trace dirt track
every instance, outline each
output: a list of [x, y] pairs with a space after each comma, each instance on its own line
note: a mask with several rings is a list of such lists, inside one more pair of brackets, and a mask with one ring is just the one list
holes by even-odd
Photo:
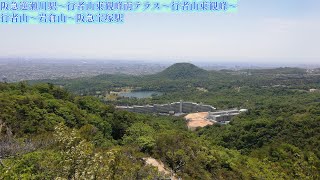
[[171, 172], [166, 169], [165, 168], [164, 164], [162, 162], [150, 157], [148, 158], [144, 158], [144, 159], [146, 163], [147, 164], [158, 168], [158, 171], [164, 173], [166, 175], [172, 176], [169, 178], [172, 180], [178, 180], [178, 178], [176, 178], [175, 174], [172, 174]]
[[194, 129], [198, 127], [203, 127], [209, 125], [213, 125], [213, 123], [208, 120], [207, 121], [208, 112], [201, 112], [199, 113], [194, 113], [186, 115], [185, 118], [188, 122], [187, 124], [188, 128], [193, 130]]

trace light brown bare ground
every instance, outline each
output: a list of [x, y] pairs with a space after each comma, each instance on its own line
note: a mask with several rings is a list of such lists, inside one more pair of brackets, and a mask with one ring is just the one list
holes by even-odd
[[208, 125], [213, 125], [213, 123], [207, 119], [208, 113], [209, 112], [201, 112], [197, 113], [194, 113], [186, 115], [185, 118], [187, 121], [187, 125], [189, 129], [194, 129], [198, 127], [204, 127]]
[[172, 180], [178, 180], [178, 178], [176, 178], [176, 175], [172, 173], [168, 170], [167, 170], [162, 162], [150, 157], [148, 158], [144, 158], [144, 159], [146, 163], [146, 164], [150, 165], [154, 167], [157, 167], [159, 172], [164, 173], [166, 175], [172, 176], [169, 178]]

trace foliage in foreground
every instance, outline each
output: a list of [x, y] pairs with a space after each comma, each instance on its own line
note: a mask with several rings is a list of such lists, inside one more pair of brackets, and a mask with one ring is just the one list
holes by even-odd
[[[143, 158], [151, 156], [162, 161], [168, 170], [172, 171], [176, 176], [185, 179], [319, 179], [320, 163], [317, 153], [318, 117], [318, 103], [310, 102], [300, 111], [295, 111], [294, 105], [285, 110], [286, 102], [272, 108], [266, 108], [269, 104], [262, 105], [258, 108], [241, 116], [228, 126], [213, 126], [205, 128], [197, 132], [191, 132], [186, 129], [184, 121], [179, 118], [144, 115], [115, 110], [112, 106], [105, 105], [95, 98], [74, 96], [64, 90], [48, 84], [42, 84], [31, 86], [24, 83], [16, 84], [0, 84], [0, 129], [1, 135], [0, 140], [1, 146], [0, 151], [2, 159], [0, 167], [0, 179], [161, 179], [165, 176], [144, 163]], [[289, 123], [284, 123], [280, 115], [287, 117]], [[307, 140], [299, 146], [303, 139]], [[281, 107], [282, 111], [275, 111]], [[271, 116], [269, 111], [274, 111]], [[295, 136], [290, 136], [294, 132]]]

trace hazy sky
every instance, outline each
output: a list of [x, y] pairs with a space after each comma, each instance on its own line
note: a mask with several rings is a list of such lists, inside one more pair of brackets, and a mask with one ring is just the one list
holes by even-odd
[[169, 14], [165, 13], [157, 14], [126, 14], [126, 22], [121, 25], [0, 25], [0, 57], [25, 57], [84, 58], [126, 59], [159, 60], [201, 60], [224, 61], [270, 62], [315, 63], [320, 62], [320, 0], [239, 0], [238, 13], [230, 14], [212, 14], [208, 13], [194, 14]]

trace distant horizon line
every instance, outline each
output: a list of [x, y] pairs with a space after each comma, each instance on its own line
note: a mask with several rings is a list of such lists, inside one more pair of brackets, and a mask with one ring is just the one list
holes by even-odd
[[[75, 57], [69, 57], [64, 58], [54, 57], [27, 57], [19, 56], [13, 57], [15, 56], [3, 57], [0, 57], [0, 61], [9, 61], [13, 60], [20, 61], [38, 61], [45, 60], [53, 61], [64, 62], [68, 61], [77, 62], [87, 63], [102, 62], [122, 63], [126, 62], [135, 63], [151, 63], [151, 64], [155, 63], [168, 65], [168, 64], [185, 62], [185, 63], [213, 65], [236, 65], [255, 66], [259, 65], [266, 66], [309, 66], [313, 65], [320, 66], [320, 58], [237, 58], [239, 59], [233, 58], [199, 58], [196, 60], [190, 60], [189, 58], [183, 59], [184, 58], [174, 59], [167, 58], [151, 59], [146, 59], [138, 58], [134, 59], [126, 58], [97, 58]], [[306, 59], [310, 60], [314, 60], [319, 59], [319, 61], [315, 62], [305, 62]], [[269, 61], [260, 62], [258, 62], [263, 60], [267, 60]], [[304, 61], [302, 62], [295, 62], [298, 60]], [[249, 59], [249, 62], [243, 59]], [[295, 61], [288, 62], [291, 59]], [[284, 60], [281, 63], [281, 59]]]

